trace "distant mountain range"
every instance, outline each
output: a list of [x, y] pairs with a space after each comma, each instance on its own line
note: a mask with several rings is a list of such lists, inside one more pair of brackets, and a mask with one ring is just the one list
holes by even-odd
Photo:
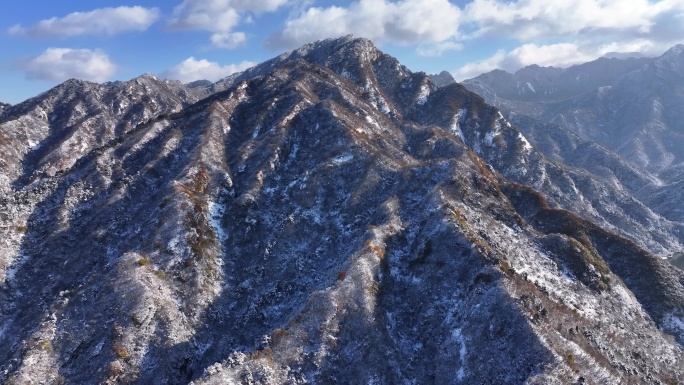
[[[683, 179], [675, 160], [647, 171], [619, 149], [593, 139], [581, 130], [542, 120], [543, 103], [536, 92], [548, 92], [560, 106], [569, 98], [582, 100], [610, 76], [612, 84], [654, 65], [656, 59], [599, 59], [614, 69], [592, 74], [573, 88], [563, 69], [528, 68], [518, 76], [498, 72], [464, 85], [479, 89], [503, 111], [444, 75], [416, 74], [366, 40], [349, 36], [309, 44], [215, 83], [199, 82], [185, 85], [146, 74], [130, 81], [100, 84], [71, 80], [20, 104], [0, 109], [0, 383], [206, 384], [407, 383], [474, 384], [675, 383], [684, 381], [684, 273], [659, 257], [684, 251], [684, 224], [673, 211], [682, 194], [671, 188]], [[509, 89], [491, 79], [511, 77]], [[488, 81], [500, 88], [487, 94]], [[530, 110], [512, 111], [517, 104]]]
[[[508, 117], [515, 121], [532, 143], [547, 155], [566, 163], [591, 168], [597, 174], [625, 182], [624, 178], [634, 178], [637, 173], [641, 182], [633, 184], [627, 180], [627, 191], [654, 212], [671, 221], [682, 222], [684, 218], [682, 186], [684, 163], [684, 129], [680, 107], [684, 101], [684, 46], [677, 45], [658, 58], [601, 59], [565, 69], [530, 66], [510, 75], [502, 71], [494, 71], [463, 82], [466, 87], [482, 96], [489, 102], [502, 108]], [[603, 153], [603, 161], [595, 162], [597, 153]], [[606, 155], [612, 159], [610, 167], [605, 161]]]
[[528, 115], [546, 122], [557, 124], [568, 128], [583, 138], [600, 144], [616, 152], [639, 167], [657, 174], [664, 173], [670, 168], [679, 166], [684, 160], [684, 123], [681, 106], [684, 101], [684, 45], [677, 45], [658, 58], [601, 59], [566, 69], [546, 68], [531, 66], [512, 74], [501, 71], [494, 71], [463, 82], [467, 88], [483, 96], [488, 102], [506, 110]]

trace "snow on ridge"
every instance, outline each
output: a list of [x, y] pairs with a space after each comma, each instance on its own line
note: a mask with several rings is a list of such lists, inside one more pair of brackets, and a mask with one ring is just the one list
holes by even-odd
[[464, 144], [465, 142], [465, 138], [460, 126], [464, 119], [467, 114], [468, 110], [464, 108], [465, 109], [459, 109], [457, 113], [454, 115], [452, 124], [450, 128], [451, 132], [459, 137]]
[[226, 209], [227, 208], [223, 205], [216, 202], [210, 201], [208, 203], [209, 208], [209, 212], [207, 214], [207, 219], [210, 223], [214, 230], [218, 238], [221, 243], [227, 239], [227, 235], [222, 227], [220, 223], [221, 219], [225, 213]]
[[419, 105], [423, 105], [428, 102], [427, 101], [428, 98], [430, 94], [430, 89], [428, 85], [429, 84], [424, 83], [422, 84], [421, 84], [419, 92], [416, 98], [416, 102], [415, 103]]
[[464, 367], [466, 363], [467, 350], [464, 337], [461, 332], [461, 328], [457, 328], [452, 331], [452, 338], [457, 341], [460, 346], [459, 352], [460, 366], [457, 372], [457, 379], [462, 382], [465, 377], [465, 372]]
[[354, 156], [351, 154], [344, 154], [336, 156], [332, 160], [332, 162], [337, 165], [341, 165], [342, 164], [347, 163], [354, 159]]
[[532, 147], [528, 140], [526, 139], [522, 133], [519, 133], [518, 135], [519, 139], [523, 144], [523, 151], [527, 152], [527, 153], [531, 152], [532, 148]]

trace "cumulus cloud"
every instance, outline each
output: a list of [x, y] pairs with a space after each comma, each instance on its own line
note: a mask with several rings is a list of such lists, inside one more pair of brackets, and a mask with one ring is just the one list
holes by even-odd
[[193, 57], [190, 57], [177, 65], [163, 72], [161, 76], [165, 78], [177, 80], [186, 83], [198, 80], [206, 80], [215, 81], [235, 73], [243, 71], [257, 64], [249, 61], [244, 61], [238, 64], [233, 64], [222, 66], [220, 64], [203, 59], [198, 60]]
[[87, 12], [75, 12], [61, 18], [54, 17], [40, 21], [36, 25], [26, 28], [20, 25], [13, 26], [7, 31], [13, 35], [21, 35], [38, 38], [62, 38], [83, 35], [114, 35], [125, 32], [134, 31], [143, 31], [149, 28], [159, 17], [160, 13], [157, 8], [144, 8], [139, 6], [129, 7], [124, 6], [113, 8], [102, 8]]
[[229, 49], [233, 49], [238, 47], [242, 45], [246, 42], [246, 34], [242, 32], [236, 32], [234, 33], [216, 33], [212, 35], [210, 39], [212, 43], [215, 47]]
[[509, 52], [502, 50], [497, 51], [493, 56], [480, 61], [468, 64], [460, 68], [454, 73], [454, 77], [459, 81], [477, 76], [482, 73], [488, 72], [497, 69], [501, 69], [509, 72], [513, 72], [527, 65], [536, 64], [542, 66], [548, 66], [565, 67], [569, 65], [585, 62], [596, 58], [581, 51], [577, 45], [572, 43], [564, 43], [539, 46], [535, 44], [529, 43], [516, 48]]
[[108, 57], [105, 53], [99, 50], [60, 48], [47, 48], [42, 54], [23, 63], [21, 68], [29, 79], [37, 79], [53, 81], [63, 81], [72, 78], [77, 78], [97, 82], [103, 82], [109, 80], [116, 71], [116, 66]]
[[563, 2], [540, 0], [521, 0], [513, 2], [496, 0], [473, 0], [464, 8], [462, 20], [464, 24], [472, 27], [467, 39], [486, 37], [513, 39], [523, 42], [552, 38], [557, 39], [595, 39], [597, 44], [613, 41], [617, 42], [643, 38], [659, 41], [667, 40], [671, 42], [681, 36], [684, 31], [684, 2], [680, 0], [663, 0], [655, 2], [647, 0], [632, 0], [628, 4], [621, 0], [578, 0], [570, 2]]
[[310, 7], [294, 18], [287, 21], [283, 29], [271, 36], [266, 42], [266, 46], [273, 49], [293, 48], [310, 41], [352, 33], [379, 41], [389, 41], [403, 44], [434, 43], [445, 42], [458, 36], [459, 23], [461, 10], [447, 0], [405, 0], [394, 2], [387, 0], [360, 0], [352, 3], [347, 7], [332, 6], [328, 7]]
[[172, 16], [167, 24], [171, 30], [206, 30], [214, 33], [210, 39], [213, 45], [219, 48], [225, 48], [232, 49], [246, 42], [246, 35], [241, 32], [232, 32], [239, 24], [252, 21], [252, 14], [257, 14], [265, 12], [271, 12], [286, 4], [289, 0], [185, 0], [174, 8]]

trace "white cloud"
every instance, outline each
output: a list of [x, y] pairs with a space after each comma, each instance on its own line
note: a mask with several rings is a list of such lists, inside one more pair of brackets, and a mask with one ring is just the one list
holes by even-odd
[[[502, 50], [488, 58], [462, 66], [454, 72], [454, 77], [460, 81], [497, 68], [512, 72], [531, 64], [546, 66], [566, 67], [595, 59], [608, 52], [640, 52], [647, 55], [658, 55], [681, 40], [684, 35], [684, 0], [663, 0], [655, 2], [644, 0], [634, 0], [627, 2], [620, 0], [580, 0], [569, 2], [538, 0], [521, 0], [513, 2], [500, 0], [473, 0], [464, 9], [462, 16], [462, 25], [467, 26], [469, 33], [463, 35], [461, 42], [467, 45], [474, 45], [486, 40], [488, 45], [493, 41], [517, 41], [520, 46], [507, 52]], [[552, 39], [555, 44], [541, 44]]]
[[243, 71], [257, 64], [246, 60], [238, 64], [234, 64], [222, 66], [215, 62], [211, 62], [205, 59], [198, 60], [193, 57], [190, 57], [177, 65], [163, 72], [161, 76], [165, 78], [178, 80], [185, 83], [197, 80], [206, 80], [215, 81], [235, 73]]
[[218, 48], [233, 49], [238, 47], [242, 45], [246, 42], [246, 37], [245, 33], [241, 32], [235, 32], [233, 33], [216, 33], [212, 35], [210, 39], [213, 45]]
[[49, 48], [40, 55], [23, 63], [22, 68], [28, 79], [38, 79], [54, 81], [63, 81], [72, 78], [77, 78], [97, 82], [102, 82], [108, 80], [116, 71], [116, 66], [108, 57], [105, 53], [99, 50], [58, 48]]
[[331, 6], [326, 8], [312, 7], [301, 13], [295, 18], [288, 20], [282, 30], [270, 37], [266, 44], [271, 49], [292, 48], [312, 41], [351, 33], [379, 41], [389, 41], [403, 44], [434, 43], [445, 42], [458, 36], [458, 29], [461, 10], [447, 0], [405, 0], [394, 2], [387, 0], [359, 0], [346, 7]]
[[563, 43], [539, 46], [539, 45], [528, 43], [507, 52], [500, 50], [492, 56], [486, 59], [473, 63], [468, 64], [462, 67], [455, 72], [454, 76], [458, 81], [477, 76], [482, 73], [491, 71], [495, 69], [501, 69], [511, 73], [523, 67], [534, 64], [541, 66], [545, 66], [566, 67], [596, 59], [600, 54], [593, 50], [584, 50], [576, 44], [572, 43]]
[[684, 10], [684, 2], [680, 0], [663, 0], [655, 2], [647, 0], [631, 0], [627, 3], [623, 0], [582, 0], [570, 1], [520, 0], [515, 2], [494, 0], [474, 0], [465, 7], [463, 14], [463, 23], [474, 23], [477, 27], [473, 33], [474, 37], [486, 35], [524, 40], [573, 35], [586, 35], [600, 32], [647, 35], [654, 32], [663, 17], [668, 18], [681, 14]]
[[185, 0], [180, 4], [176, 6], [168, 23], [169, 28], [173, 30], [206, 30], [214, 33], [210, 39], [215, 47], [232, 49], [246, 42], [246, 35], [241, 32], [231, 32], [242, 23], [248, 23], [252, 21], [252, 14], [257, 14], [265, 12], [272, 12], [286, 4], [289, 0]]
[[574, 65], [594, 60], [610, 52], [624, 52], [661, 53], [668, 47], [663, 45], [656, 45], [651, 41], [644, 39], [632, 40], [634, 41], [614, 42], [608, 44], [576, 43], [562, 43], [547, 45], [539, 45], [532, 43], [524, 44], [508, 52], [500, 50], [490, 57], [483, 60], [467, 64], [456, 70], [453, 75], [457, 81], [465, 80], [496, 69], [500, 69], [512, 73], [523, 67], [534, 64], [547, 67], [551, 66], [564, 68]]
[[417, 53], [421, 56], [430, 57], [436, 57], [441, 56], [444, 52], [451, 51], [457, 51], [463, 49], [463, 44], [453, 41], [445, 41], [432, 44], [427, 44], [419, 45], [417, 49]]
[[61, 19], [55, 17], [43, 20], [31, 27], [26, 28], [16, 24], [7, 31], [13, 35], [22, 35], [39, 38], [48, 37], [57, 37], [62, 38], [81, 35], [94, 35], [98, 34], [111, 35], [132, 31], [144, 31], [159, 18], [160, 11], [156, 8], [144, 8], [139, 6], [129, 7], [124, 6], [115, 8], [102, 8], [87, 12], [77, 12], [69, 14]]

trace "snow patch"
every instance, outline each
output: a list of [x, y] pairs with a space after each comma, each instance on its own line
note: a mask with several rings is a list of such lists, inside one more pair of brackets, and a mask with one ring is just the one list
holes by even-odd
[[351, 154], [342, 154], [332, 159], [332, 162], [337, 165], [339, 165], [350, 162], [355, 157]]
[[531, 152], [532, 148], [532, 147], [528, 140], [520, 133], [518, 135], [519, 139], [523, 144], [523, 150], [528, 153]]
[[40, 148], [40, 144], [30, 139], [28, 139], [28, 143], [30, 150], [35, 150], [39, 148]]
[[208, 220], [212, 226], [217, 236], [221, 243], [227, 239], [227, 235], [222, 227], [220, 223], [221, 219], [225, 213], [226, 207], [223, 205], [212, 201], [208, 201], [209, 211], [207, 217]]
[[663, 324], [664, 328], [675, 331], [675, 330], [679, 331], [680, 335], [684, 335], [684, 319], [673, 314], [669, 314], [665, 316]]
[[488, 132], [485, 134], [484, 141], [485, 139], [485, 144], [491, 147], [492, 145], [493, 147], [493, 141], [494, 137], [498, 134], [495, 132]]
[[536, 93], [536, 91], [532, 85], [528, 82], [526, 83], [528, 87], [531, 91]]
[[424, 105], [427, 101], [428, 98], [430, 94], [430, 89], [428, 85], [426, 84], [422, 84], [420, 88], [419, 92], [416, 98], [416, 104], [420, 105]]
[[11, 267], [7, 269], [5, 282], [11, 282], [16, 276], [16, 274], [23, 264], [28, 261], [28, 256], [24, 255], [21, 255], [20, 257], [15, 260]]
[[452, 124], [450, 128], [451, 132], [459, 137], [464, 144], [465, 142], [465, 138], [460, 126], [464, 121], [467, 114], [467, 109], [459, 109], [459, 111], [454, 115]]
[[460, 328], [452, 330], [452, 338], [459, 343], [460, 347], [459, 353], [460, 363], [461, 365], [457, 372], [457, 377], [458, 381], [463, 381], [465, 377], [465, 372], [464, 368], [467, 354], [467, 350], [465, 342], [465, 338], [463, 336]]

